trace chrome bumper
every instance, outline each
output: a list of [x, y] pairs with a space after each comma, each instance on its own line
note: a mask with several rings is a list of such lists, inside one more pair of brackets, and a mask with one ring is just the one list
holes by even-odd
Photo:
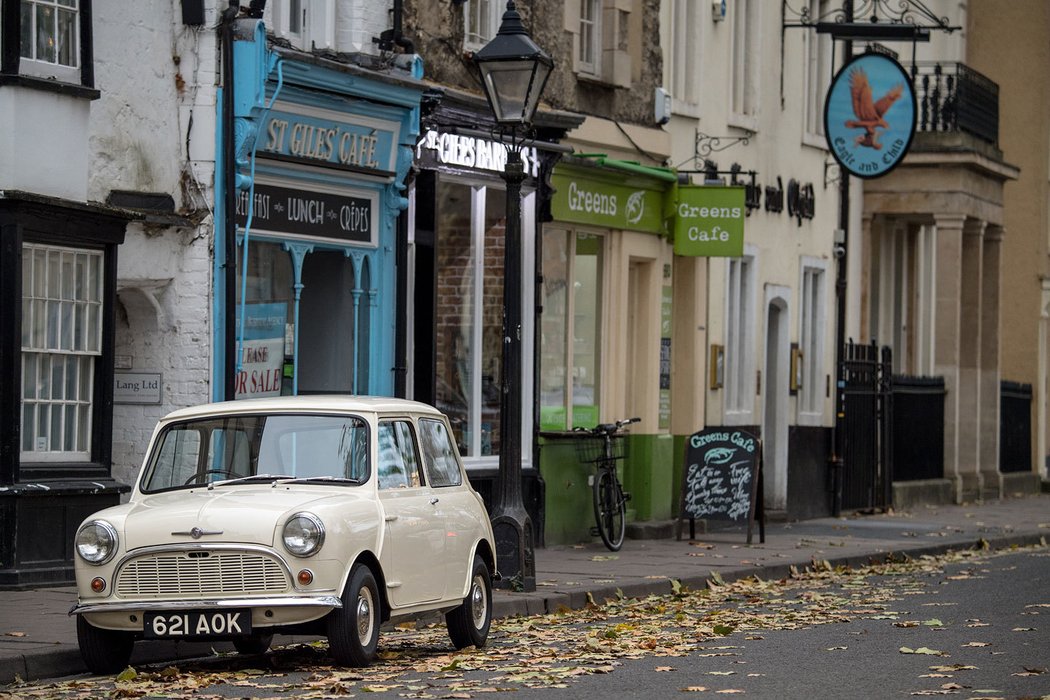
[[342, 608], [342, 600], [336, 596], [300, 596], [296, 597], [252, 598], [233, 598], [198, 600], [161, 601], [156, 600], [136, 601], [105, 602], [82, 604], [75, 604], [69, 611], [69, 615], [89, 613], [197, 609], [222, 608], [303, 607], [315, 607]]

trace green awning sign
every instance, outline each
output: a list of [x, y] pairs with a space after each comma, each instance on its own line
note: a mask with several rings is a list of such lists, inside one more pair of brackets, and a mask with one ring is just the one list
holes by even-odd
[[553, 173], [551, 180], [555, 190], [551, 202], [551, 209], [554, 218], [559, 221], [578, 223], [611, 229], [640, 231], [660, 235], [665, 233], [663, 214], [664, 191], [661, 183], [655, 180], [648, 186], [640, 184], [636, 180], [628, 184], [621, 176], [609, 177], [605, 173], [592, 177], [586, 177], [573, 170], [563, 168]]
[[736, 186], [720, 187], [684, 185], [678, 187], [674, 237], [674, 253], [681, 256], [700, 257], [738, 257], [743, 254], [745, 206], [745, 188]]

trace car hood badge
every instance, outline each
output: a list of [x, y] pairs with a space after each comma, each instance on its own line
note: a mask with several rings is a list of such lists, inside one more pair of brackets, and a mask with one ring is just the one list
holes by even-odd
[[207, 531], [198, 527], [194, 527], [188, 531], [178, 531], [170, 533], [174, 536], [189, 536], [196, 540], [205, 535], [219, 535], [223, 534], [223, 531]]

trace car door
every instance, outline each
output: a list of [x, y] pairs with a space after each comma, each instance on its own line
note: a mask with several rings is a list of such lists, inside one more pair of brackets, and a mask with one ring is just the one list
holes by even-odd
[[418, 447], [411, 421], [407, 419], [380, 420], [378, 427], [377, 476], [379, 497], [384, 513], [384, 534], [380, 560], [385, 575], [388, 595], [393, 606], [402, 607], [441, 599], [445, 593], [446, 566], [444, 517], [439, 512], [439, 502], [423, 479]]
[[481, 528], [478, 518], [487, 516], [474, 495], [464, 482], [462, 470], [449, 432], [444, 422], [439, 419], [421, 417], [418, 423], [426, 476], [435, 497], [439, 499], [440, 510], [445, 522], [446, 590], [449, 596], [453, 597], [463, 592], [472, 564], [473, 545]]

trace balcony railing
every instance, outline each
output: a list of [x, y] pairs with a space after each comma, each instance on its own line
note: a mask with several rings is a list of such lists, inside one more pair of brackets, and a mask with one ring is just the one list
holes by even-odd
[[921, 132], [965, 132], [998, 147], [999, 110], [999, 87], [994, 81], [961, 63], [946, 63], [916, 62], [911, 68], [918, 104], [918, 119], [917, 130]]

